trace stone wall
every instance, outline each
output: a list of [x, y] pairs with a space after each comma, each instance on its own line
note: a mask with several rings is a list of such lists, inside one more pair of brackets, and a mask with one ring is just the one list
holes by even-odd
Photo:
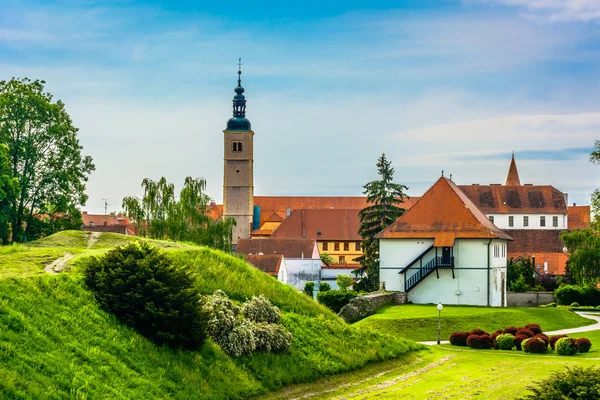
[[507, 294], [507, 306], [512, 307], [520, 306], [531, 307], [538, 307], [539, 305], [546, 304], [553, 302], [556, 302], [553, 292], [512, 292], [508, 291]]
[[349, 304], [348, 304], [342, 308], [339, 314], [346, 322], [351, 323], [357, 321], [375, 313], [377, 309], [386, 305], [399, 304], [404, 304], [406, 301], [406, 294], [402, 292], [378, 292], [363, 296], [359, 296], [350, 300]]

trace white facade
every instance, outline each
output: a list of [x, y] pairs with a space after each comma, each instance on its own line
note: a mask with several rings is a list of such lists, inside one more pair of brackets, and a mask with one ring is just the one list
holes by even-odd
[[[567, 229], [568, 225], [568, 219], [567, 214], [489, 214], [485, 215], [500, 229], [539, 229], [558, 230]], [[512, 227], [511, 224], [510, 217], [512, 217]], [[544, 226], [542, 226], [542, 217], [543, 219]]]
[[321, 262], [320, 258], [315, 259], [305, 258], [285, 258], [287, 276], [286, 283], [294, 287], [299, 290], [303, 289], [306, 282], [313, 281], [317, 281], [321, 280]]
[[282, 257], [280, 264], [280, 265], [277, 278], [280, 282], [288, 284], [288, 275], [287, 270], [286, 261], [285, 257]]
[[[419, 304], [437, 303], [459, 305], [466, 305], [493, 306], [497, 307], [506, 306], [506, 240], [498, 239], [489, 240], [485, 239], [456, 239], [453, 246], [454, 266], [454, 279], [452, 275], [452, 269], [446, 268], [438, 268], [420, 282], [407, 293], [407, 300]], [[405, 291], [405, 274], [399, 272], [433, 245], [433, 239], [380, 239], [380, 280], [384, 282], [388, 291]], [[423, 256], [423, 265], [435, 257], [435, 247]], [[406, 273], [406, 279], [410, 278], [418, 269], [421, 263], [417, 262]]]

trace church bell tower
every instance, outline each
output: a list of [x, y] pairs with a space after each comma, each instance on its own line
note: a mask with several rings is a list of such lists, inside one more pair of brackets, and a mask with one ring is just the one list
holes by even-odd
[[236, 224], [232, 233], [232, 244], [236, 247], [239, 238], [249, 238], [253, 219], [254, 200], [253, 191], [253, 137], [254, 133], [251, 129], [250, 121], [245, 118], [246, 106], [246, 101], [243, 94], [245, 90], [241, 85], [241, 60], [240, 58], [238, 74], [238, 83], [233, 100], [233, 117], [228, 120], [226, 129], [224, 131], [224, 172], [223, 195], [223, 216], [235, 218]]

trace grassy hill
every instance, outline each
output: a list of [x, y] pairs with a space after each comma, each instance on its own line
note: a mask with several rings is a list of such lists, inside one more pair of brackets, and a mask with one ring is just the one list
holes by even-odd
[[[9, 399], [110, 398], [236, 399], [259, 395], [288, 384], [314, 380], [323, 376], [358, 368], [374, 361], [396, 358], [421, 347], [411, 342], [347, 325], [327, 309], [290, 287], [246, 264], [243, 260], [210, 249], [165, 241], [150, 241], [167, 251], [177, 264], [187, 266], [195, 270], [198, 289], [204, 293], [211, 293], [218, 288], [223, 289], [233, 299], [242, 301], [262, 293], [282, 309], [282, 323], [295, 335], [291, 351], [283, 354], [261, 354], [233, 359], [208, 340], [199, 351], [175, 351], [165, 347], [157, 347], [98, 308], [91, 293], [87, 290], [78, 271], [84, 257], [101, 254], [116, 245], [142, 239], [113, 234], [104, 234], [92, 237], [88, 232], [63, 232], [25, 246], [21, 245], [0, 248], [0, 397]], [[66, 253], [73, 254], [64, 273], [53, 275], [44, 272], [44, 266]]]

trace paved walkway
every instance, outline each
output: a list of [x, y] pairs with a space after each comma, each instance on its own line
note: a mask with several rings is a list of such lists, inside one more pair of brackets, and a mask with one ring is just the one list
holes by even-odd
[[[600, 330], [600, 313], [592, 314], [588, 312], [575, 312], [579, 315], [585, 318], [595, 320], [596, 324], [567, 329], [552, 331], [543, 333], [549, 336], [552, 335], [568, 334]], [[437, 345], [437, 341], [424, 341], [419, 343], [430, 346]], [[442, 340], [439, 344], [449, 344], [449, 340]]]

